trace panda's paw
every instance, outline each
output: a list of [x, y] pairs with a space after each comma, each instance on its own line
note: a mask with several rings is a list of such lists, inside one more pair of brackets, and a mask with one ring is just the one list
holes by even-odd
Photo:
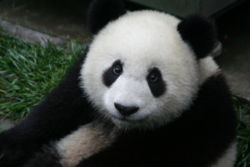
[[62, 167], [62, 166], [59, 161], [59, 157], [54, 149], [50, 147], [44, 147], [42, 151], [36, 154], [35, 155], [32, 159], [27, 162], [23, 167]]
[[3, 133], [1, 133], [0, 136], [0, 167], [16, 167], [21, 166], [29, 159], [33, 152], [35, 147], [34, 145], [30, 143], [26, 144], [17, 142], [13, 142], [10, 138]]
[[24, 152], [19, 150], [20, 149], [15, 149], [6, 147], [1, 149], [0, 162], [0, 166], [7, 167], [11, 167], [20, 166], [25, 163], [26, 155], [24, 154], [28, 154]]
[[25, 150], [17, 148], [14, 145], [14, 149], [12, 146], [5, 146], [0, 148], [0, 166], [7, 167], [11, 167], [20, 166], [25, 163], [25, 161], [27, 158], [27, 154], [30, 154], [26, 152], [25, 151]]

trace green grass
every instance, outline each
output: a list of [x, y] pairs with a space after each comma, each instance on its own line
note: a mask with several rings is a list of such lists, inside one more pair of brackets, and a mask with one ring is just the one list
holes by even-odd
[[[17, 119], [22, 119], [26, 114], [30, 112], [30, 108], [41, 101], [42, 97], [52, 89], [58, 83], [65, 73], [68, 68], [84, 48], [78, 45], [72, 45], [65, 47], [61, 47], [50, 44], [45, 47], [31, 44], [27, 44], [4, 35], [0, 35], [0, 118]], [[238, 154], [237, 167], [250, 167], [250, 104], [247, 102], [238, 98], [234, 97], [235, 104], [239, 119], [238, 128]]]
[[47, 93], [61, 80], [67, 69], [85, 47], [73, 43], [69, 46], [61, 47], [51, 44], [44, 47], [39, 45], [29, 44], [23, 42], [4, 35], [0, 35], [0, 118], [17, 119], [22, 119], [26, 114], [30, 112], [30, 108], [39, 102], [46, 93]]
[[238, 129], [238, 134], [237, 139], [239, 144], [238, 145], [238, 150], [237, 167], [249, 167], [250, 165], [250, 106], [249, 102], [246, 102], [246, 101], [235, 97], [234, 100], [235, 106], [238, 116], [238, 126], [237, 131]]

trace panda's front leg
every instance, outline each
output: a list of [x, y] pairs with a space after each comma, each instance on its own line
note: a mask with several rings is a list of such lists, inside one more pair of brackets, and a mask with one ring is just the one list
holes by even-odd
[[116, 135], [116, 131], [113, 125], [108, 124], [101, 121], [94, 121], [86, 125], [81, 126], [70, 134], [64, 137], [60, 140], [56, 142], [49, 147], [45, 147], [42, 151], [36, 154], [24, 167], [75, 167], [79, 164], [81, 160], [87, 159], [93, 155], [97, 153], [110, 146], [115, 139]]
[[42, 151], [38, 153], [35, 154], [34, 157], [29, 160], [23, 167], [64, 167], [60, 164], [59, 160], [59, 156], [56, 151], [53, 147], [44, 147]]
[[80, 58], [69, 71], [65, 78], [61, 82], [51, 93], [49, 93], [43, 101], [33, 109], [33, 110], [27, 117], [27, 118], [14, 127], [4, 132], [0, 133], [0, 167], [20, 167], [30, 159], [34, 153], [40, 151], [41, 147], [68, 134], [72, 131], [76, 129], [80, 126], [85, 124], [93, 120], [92, 114], [93, 110], [88, 102], [85, 97], [82, 90], [79, 85], [80, 82], [79, 77], [81, 68], [83, 61], [84, 55], [80, 57]]

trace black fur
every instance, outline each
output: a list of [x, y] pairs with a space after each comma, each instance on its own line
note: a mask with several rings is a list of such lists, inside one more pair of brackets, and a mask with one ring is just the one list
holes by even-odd
[[203, 18], [199, 16], [190, 16], [183, 20], [178, 26], [178, 30], [180, 33], [184, 41], [188, 42], [196, 54], [198, 58], [202, 58], [206, 56], [210, 53], [215, 46], [217, 41], [216, 32], [215, 27], [213, 23], [207, 19]]
[[90, 5], [87, 16], [87, 24], [89, 28], [92, 33], [96, 33], [101, 29], [109, 22], [116, 19], [120, 16], [124, 14], [126, 12], [125, 7], [123, 0], [93, 0], [91, 4]]
[[154, 68], [150, 70], [148, 75], [147, 77], [147, 81], [151, 91], [154, 96], [155, 97], [159, 97], [165, 93], [166, 89], [166, 85], [162, 78], [162, 76], [160, 70], [158, 68]]
[[15, 127], [0, 134], [0, 155], [3, 154], [0, 159], [0, 167], [21, 167], [30, 157], [35, 152], [39, 151], [42, 145], [47, 144], [51, 141], [56, 140], [64, 136], [74, 130], [80, 125], [86, 124], [92, 120], [92, 113], [89, 113], [94, 111], [91, 105], [87, 101], [82, 91], [79, 86], [79, 75], [80, 69], [86, 55], [80, 56], [80, 58], [69, 72], [65, 79], [46, 97], [44, 101], [34, 108], [30, 115], [23, 121]]
[[236, 126], [236, 116], [232, 104], [230, 93], [223, 76], [219, 74], [208, 79], [201, 88], [197, 97], [189, 110], [185, 111], [183, 115], [167, 125], [156, 129], [148, 130], [140, 130], [126, 131], [122, 134], [120, 136], [112, 146], [86, 160], [83, 160], [77, 167], [144, 167], [168, 167], [207, 167], [218, 159], [235, 139], [236, 134], [235, 130]]
[[28, 163], [23, 166], [24, 167], [63, 167], [60, 163], [60, 157], [57, 152], [53, 147], [44, 147], [44, 150], [43, 148], [42, 152], [37, 153]]
[[[103, 75], [103, 81], [104, 85], [107, 85], [105, 86], [110, 87], [118, 78], [122, 73], [123, 71], [122, 66], [123, 66], [120, 60], [118, 60], [114, 62], [112, 66], [105, 71]], [[119, 68], [120, 71], [118, 73], [116, 69], [117, 68]]]

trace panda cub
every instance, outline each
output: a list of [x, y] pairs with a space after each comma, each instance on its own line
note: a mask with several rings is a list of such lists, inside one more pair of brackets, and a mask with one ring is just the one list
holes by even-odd
[[232, 103], [230, 91], [220, 70], [210, 55], [217, 43], [215, 28], [211, 22], [201, 17], [193, 16], [181, 20], [169, 14], [149, 10], [126, 12], [123, 1], [117, 0], [94, 0], [91, 4], [88, 15], [88, 25], [95, 36], [86, 53], [75, 64], [61, 83], [37, 106], [33, 110], [27, 118], [15, 127], [0, 134], [0, 166], [7, 167], [152, 167], [233, 167], [236, 156], [236, 118]]

